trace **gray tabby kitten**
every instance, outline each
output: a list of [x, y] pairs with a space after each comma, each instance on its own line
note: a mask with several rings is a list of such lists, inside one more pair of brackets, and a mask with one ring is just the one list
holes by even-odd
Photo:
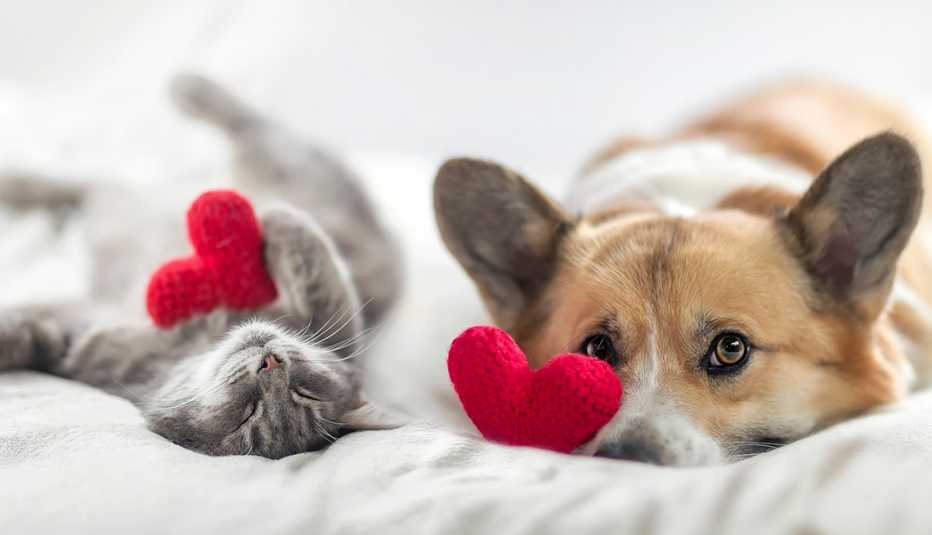
[[276, 302], [256, 312], [218, 310], [163, 331], [146, 319], [128, 322], [122, 301], [142, 302], [141, 285], [137, 285], [158, 263], [186, 250], [180, 213], [162, 214], [146, 198], [134, 204], [131, 194], [113, 187], [77, 185], [35, 176], [8, 176], [0, 182], [0, 200], [16, 208], [45, 208], [58, 214], [77, 213], [86, 222], [94, 261], [91, 303], [28, 306], [0, 312], [0, 370], [35, 369], [90, 384], [137, 403], [151, 430], [184, 447], [212, 455], [252, 454], [275, 458], [323, 447], [345, 432], [383, 426], [376, 411], [361, 397], [359, 371], [352, 360], [365, 349], [371, 328], [381, 320], [395, 299], [400, 283], [399, 254], [354, 176], [332, 157], [304, 144], [247, 108], [216, 85], [198, 76], [181, 76], [173, 84], [174, 99], [184, 111], [222, 129], [231, 140], [235, 158], [234, 186], [259, 205], [272, 198], [289, 202], [260, 211], [266, 265], [280, 293]]

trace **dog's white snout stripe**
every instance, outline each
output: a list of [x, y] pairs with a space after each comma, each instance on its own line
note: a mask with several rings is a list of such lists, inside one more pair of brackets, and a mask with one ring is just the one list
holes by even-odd
[[696, 426], [688, 417], [679, 410], [669, 392], [664, 391], [662, 380], [662, 365], [656, 341], [656, 336], [653, 331], [648, 336], [647, 352], [636, 363], [629, 384], [624, 384], [625, 394], [621, 407], [614, 417], [599, 433], [594, 440], [582, 448], [580, 452], [592, 454], [598, 451], [612, 451], [611, 444], [622, 444], [629, 441], [636, 441], [640, 447], [657, 448], [650, 457], [658, 459], [664, 464], [687, 466], [722, 462], [725, 453], [715, 440]]

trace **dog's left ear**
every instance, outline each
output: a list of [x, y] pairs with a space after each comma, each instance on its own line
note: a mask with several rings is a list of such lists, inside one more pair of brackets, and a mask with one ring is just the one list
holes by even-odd
[[496, 163], [480, 160], [461, 158], [447, 161], [439, 170], [434, 184], [434, 207], [439, 230], [447, 247], [475, 282], [492, 317], [498, 325], [508, 330], [514, 327], [525, 310], [540, 294], [554, 273], [561, 243], [572, 227], [571, 219], [559, 206], [520, 175]]
[[786, 218], [791, 243], [814, 280], [820, 293], [827, 294], [834, 300], [870, 317], [879, 313], [891, 287], [898, 259], [915, 227], [921, 210], [923, 190], [921, 166], [918, 154], [908, 140], [891, 133], [884, 133], [861, 141], [837, 158], [815, 181], [797, 205], [791, 209]]

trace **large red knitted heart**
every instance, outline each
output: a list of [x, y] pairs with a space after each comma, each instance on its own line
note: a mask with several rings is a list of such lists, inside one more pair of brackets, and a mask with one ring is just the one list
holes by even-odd
[[164, 264], [151, 276], [147, 289], [146, 299], [148, 311], [156, 325], [167, 328], [196, 314], [206, 313], [220, 306], [241, 310], [256, 308], [274, 301], [277, 296], [276, 288], [266, 269], [263, 256], [261, 231], [252, 206], [247, 199], [233, 190], [214, 190], [203, 193], [192, 204], [187, 213], [188, 237], [194, 249], [194, 255], [172, 260]]
[[532, 371], [523, 352], [507, 333], [495, 327], [478, 326], [468, 329], [453, 341], [448, 356], [449, 375], [466, 413], [485, 438], [510, 445], [533, 446], [569, 453], [590, 439], [614, 416], [621, 404], [622, 388], [620, 381], [607, 363], [585, 355], [566, 354], [555, 357], [539, 370]]

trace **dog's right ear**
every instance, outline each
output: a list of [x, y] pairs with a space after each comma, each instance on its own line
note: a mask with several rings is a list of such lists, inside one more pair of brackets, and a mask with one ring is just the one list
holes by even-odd
[[572, 227], [572, 221], [557, 205], [520, 175], [494, 163], [480, 160], [461, 158], [447, 161], [439, 170], [434, 184], [434, 202], [435, 214], [441, 235], [447, 247], [475, 282], [494, 321], [506, 330], [514, 327], [523, 310], [530, 305], [553, 275], [561, 241]]

